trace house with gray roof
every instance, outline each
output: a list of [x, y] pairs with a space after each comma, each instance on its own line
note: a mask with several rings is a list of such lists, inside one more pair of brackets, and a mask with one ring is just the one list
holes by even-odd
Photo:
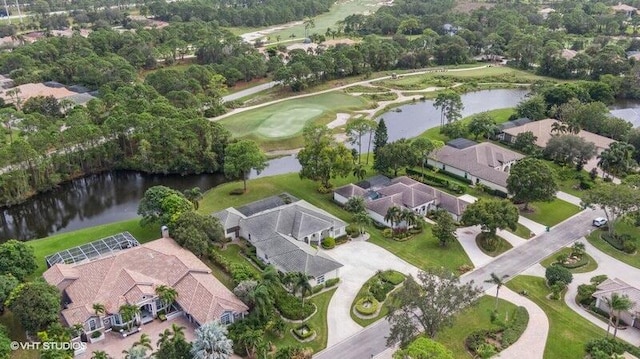
[[[220, 220], [227, 238], [233, 239], [242, 237], [251, 243], [256, 249], [257, 256], [266, 263], [274, 265], [278, 270], [285, 273], [292, 272], [302, 272], [312, 277], [311, 284], [316, 285], [321, 284], [326, 280], [339, 277], [339, 268], [343, 266], [320, 249], [320, 242], [327, 237], [340, 237], [346, 235], [346, 223], [338, 218], [304, 201], [288, 195], [284, 195], [270, 197], [239, 208], [228, 208], [212, 215]], [[315, 244], [318, 249], [311, 247]]]
[[[349, 184], [336, 189], [333, 194], [334, 202], [344, 205], [350, 197], [357, 196], [363, 197], [365, 201], [365, 208], [370, 217], [377, 222], [391, 227], [391, 224], [384, 219], [389, 208], [394, 207], [409, 209], [422, 216], [433, 210], [441, 208], [450, 213], [455, 220], [459, 220], [464, 210], [469, 203], [445, 192], [424, 184], [405, 176], [391, 179], [385, 184], [371, 187], [365, 189], [353, 184]], [[399, 223], [395, 226], [403, 226], [403, 223]]]
[[521, 159], [525, 156], [516, 152], [488, 142], [484, 142], [475, 145], [460, 149], [447, 145], [433, 152], [427, 160], [427, 164], [446, 172], [468, 179], [474, 184], [482, 184], [490, 188], [507, 193], [507, 180], [511, 166]]
[[633, 304], [630, 310], [620, 312], [620, 320], [632, 327], [640, 329], [640, 289], [634, 287], [617, 278], [612, 279], [608, 279], [597, 286], [597, 290], [593, 295], [596, 300], [596, 307], [608, 313], [611, 310], [607, 304], [607, 299], [612, 297], [613, 292], [623, 296], [627, 295]]

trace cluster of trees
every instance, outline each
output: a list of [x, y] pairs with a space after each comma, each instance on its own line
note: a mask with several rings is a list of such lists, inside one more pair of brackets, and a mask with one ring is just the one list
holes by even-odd
[[142, 9], [142, 13], [167, 21], [193, 21], [197, 19], [207, 22], [212, 22], [227, 27], [231, 26], [260, 27], [300, 20], [306, 17], [312, 17], [328, 11], [333, 4], [332, 0], [303, 0], [292, 2], [284, 0], [253, 1], [241, 0], [222, 0], [206, 2], [196, 1], [168, 2], [157, 0], [146, 4]]
[[111, 169], [131, 169], [154, 173], [208, 173], [222, 171], [224, 167], [224, 153], [231, 134], [220, 125], [207, 120], [195, 109], [181, 109], [174, 106], [150, 86], [141, 84], [112, 87], [106, 86], [101, 87], [102, 98], [90, 101], [86, 107], [80, 106], [66, 110], [64, 115], [57, 109], [62, 107], [55, 99], [36, 98], [26, 101], [20, 112], [10, 109], [0, 109], [0, 117], [5, 133], [0, 138], [0, 203], [5, 204], [17, 203], [35, 192], [47, 190], [61, 182], [80, 175]]

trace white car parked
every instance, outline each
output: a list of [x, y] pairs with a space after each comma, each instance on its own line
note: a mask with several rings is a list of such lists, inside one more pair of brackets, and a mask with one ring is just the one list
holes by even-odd
[[607, 219], [602, 217], [598, 217], [593, 220], [592, 225], [596, 227], [601, 227], [607, 224]]

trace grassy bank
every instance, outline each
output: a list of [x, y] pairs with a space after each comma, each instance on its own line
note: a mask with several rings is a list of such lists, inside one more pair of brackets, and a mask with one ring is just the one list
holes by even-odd
[[[640, 268], [640, 255], [638, 251], [633, 254], [628, 254], [617, 249], [600, 237], [603, 232], [602, 230], [595, 230], [586, 238], [590, 243], [601, 251], [618, 260], [636, 268]], [[615, 226], [616, 233], [620, 235], [627, 234], [636, 240], [636, 244], [639, 244], [637, 239], [639, 233], [638, 229], [628, 222], [619, 221]]]
[[[488, 111], [487, 112], [497, 125], [498, 124], [508, 121], [509, 117], [515, 113], [515, 108], [502, 108], [504, 109], [499, 109]], [[450, 139], [448, 137], [440, 133], [440, 127], [435, 127], [425, 131], [417, 137], [426, 137], [433, 140], [438, 140], [446, 142]], [[458, 121], [466, 125], [466, 124], [470, 123], [472, 119], [475, 115], [462, 118], [462, 119]], [[468, 135], [469, 138], [473, 139], [473, 136]], [[481, 138], [477, 140], [482, 140]]]
[[516, 292], [520, 292], [524, 290], [528, 293], [528, 298], [534, 302], [544, 311], [548, 318], [550, 327], [544, 354], [544, 358], [582, 359], [585, 357], [584, 344], [588, 341], [595, 338], [601, 338], [605, 336], [605, 331], [599, 328], [573, 311], [565, 304], [563, 300], [551, 300], [546, 298], [550, 292], [545, 283], [545, 278], [520, 275], [514, 278], [506, 284], [508, 287]]
[[529, 204], [529, 211], [521, 211], [521, 215], [529, 219], [547, 226], [553, 226], [580, 212], [580, 208], [572, 204], [556, 198], [550, 202], [537, 202]]

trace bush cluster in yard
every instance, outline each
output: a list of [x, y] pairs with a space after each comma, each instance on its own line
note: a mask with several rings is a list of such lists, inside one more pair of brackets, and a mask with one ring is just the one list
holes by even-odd
[[[502, 323], [500, 328], [495, 330], [479, 330], [472, 333], [465, 339], [465, 344], [468, 349], [474, 353], [480, 354], [480, 349], [485, 350], [487, 346], [491, 346], [497, 352], [502, 351], [517, 341], [526, 329], [529, 319], [529, 315], [525, 307], [519, 307], [515, 309], [510, 321]], [[486, 340], [490, 338], [493, 343], [499, 342], [499, 348]]]
[[336, 242], [334, 238], [332, 237], [325, 237], [321, 242], [321, 246], [325, 249], [332, 249], [336, 246]]
[[372, 315], [377, 311], [380, 304], [378, 300], [370, 296], [367, 296], [360, 299], [356, 302], [355, 308], [357, 312], [363, 315]]
[[257, 276], [247, 264], [232, 263], [221, 255], [217, 250], [213, 248], [210, 252], [209, 258], [217, 265], [226, 273], [230, 275], [233, 279], [235, 285], [236, 285], [245, 280], [253, 279], [257, 279]]
[[633, 239], [630, 235], [626, 234], [616, 234], [612, 236], [607, 233], [603, 233], [600, 237], [615, 248], [626, 253], [631, 254], [635, 253], [637, 248], [636, 244], [634, 243]]
[[593, 339], [585, 344], [585, 351], [593, 358], [611, 358], [613, 354], [622, 355], [625, 351], [637, 357], [640, 357], [640, 349], [626, 343], [610, 338], [601, 338], [597, 339]]
[[277, 292], [275, 298], [275, 306], [282, 316], [290, 320], [301, 320], [310, 316], [315, 310], [314, 305], [305, 300], [304, 307], [303, 307], [301, 298], [296, 297], [282, 289]]
[[338, 284], [340, 279], [338, 278], [332, 278], [334, 279], [329, 279], [325, 281], [324, 285], [327, 289], [328, 288], [332, 287]]
[[545, 272], [545, 276], [549, 285], [552, 286], [558, 282], [562, 282], [566, 285], [570, 284], [573, 280], [573, 276], [571, 272], [566, 268], [560, 265], [555, 264], [548, 267]]

